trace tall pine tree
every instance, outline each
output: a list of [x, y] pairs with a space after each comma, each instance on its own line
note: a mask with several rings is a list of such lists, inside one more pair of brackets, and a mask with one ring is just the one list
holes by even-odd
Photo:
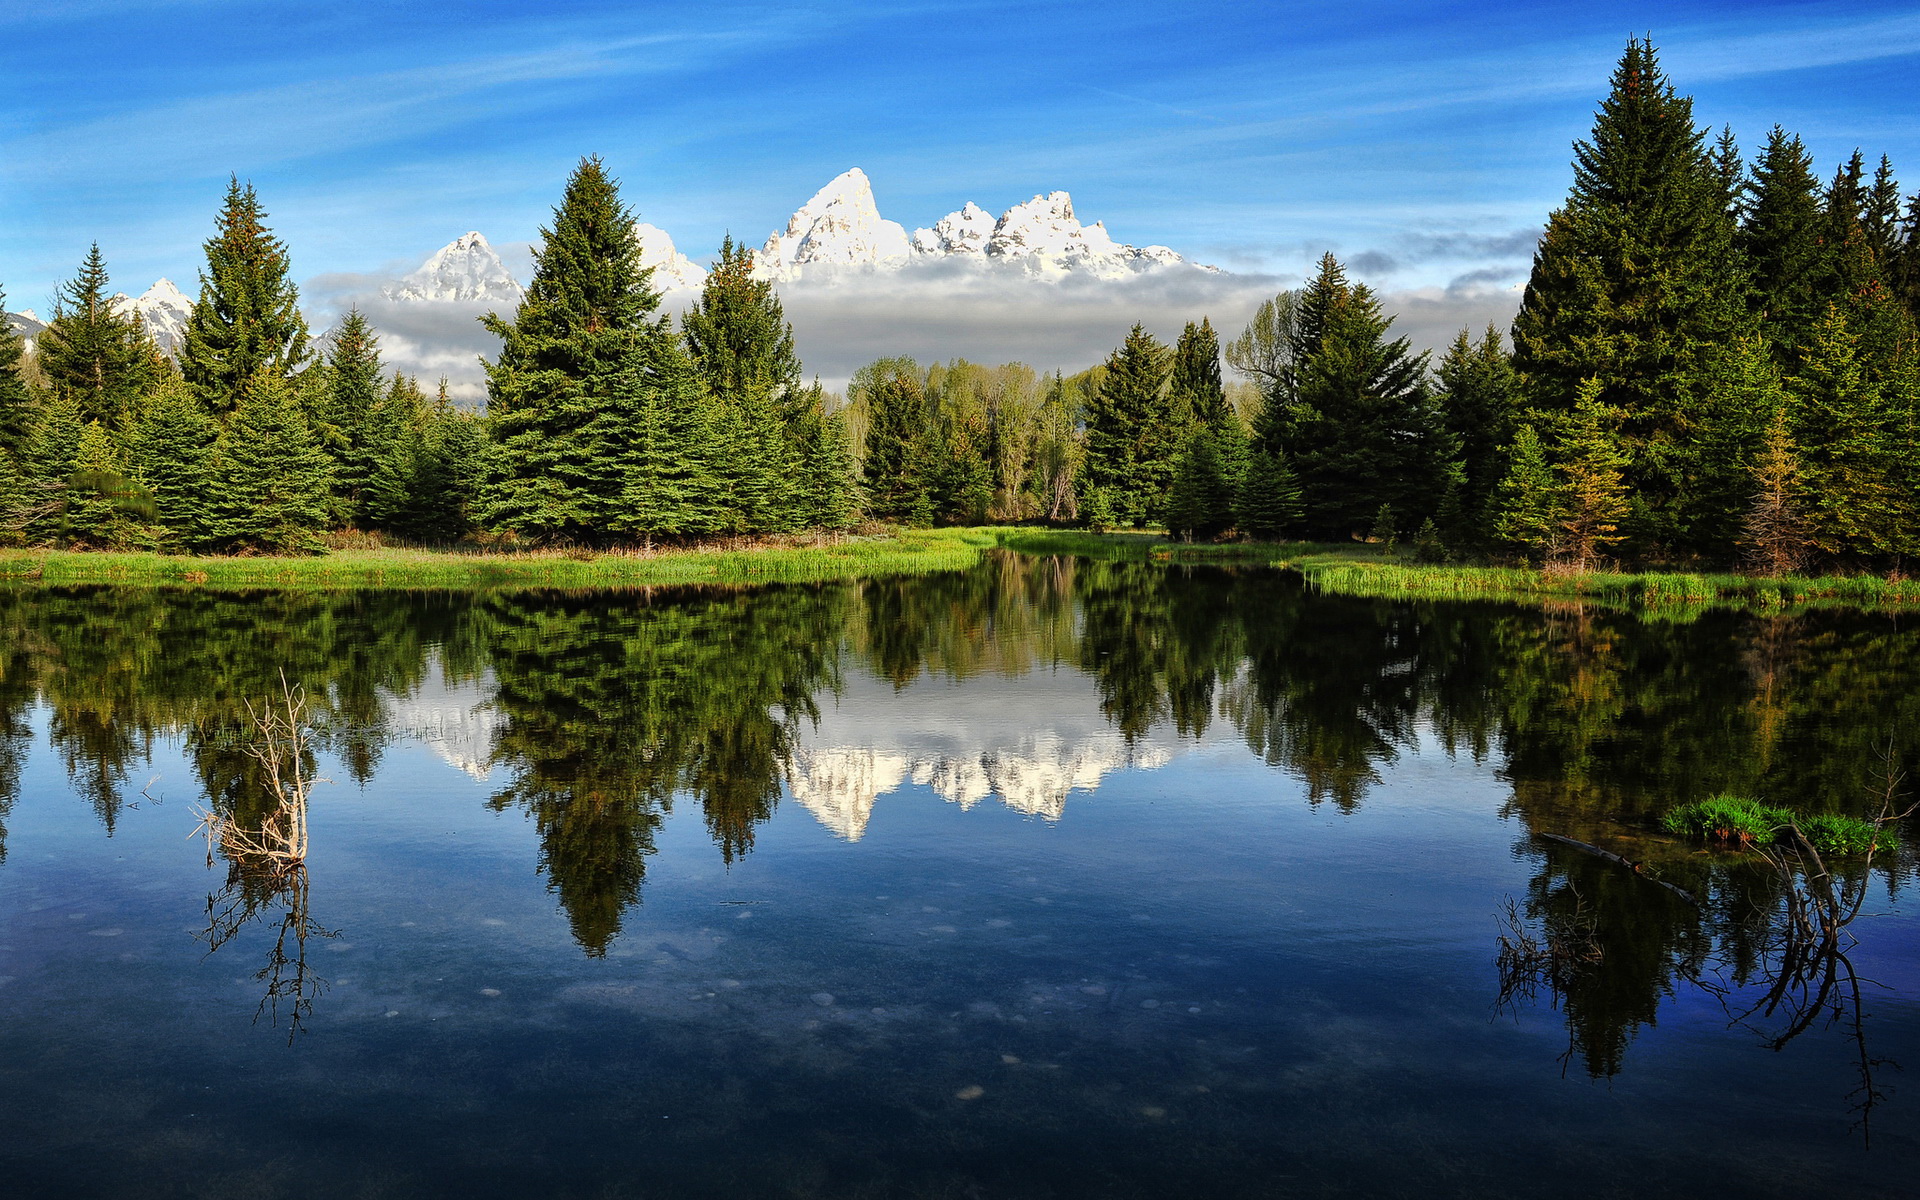
[[1502, 345], [1500, 332], [1490, 323], [1477, 345], [1463, 328], [1448, 349], [1437, 369], [1441, 415], [1461, 461], [1460, 487], [1456, 502], [1458, 519], [1456, 527], [1442, 531], [1457, 543], [1483, 540], [1494, 519], [1493, 497], [1507, 470], [1506, 449], [1513, 439], [1519, 400], [1519, 379]]
[[54, 394], [72, 401], [84, 422], [98, 422], [115, 433], [127, 429], [140, 402], [170, 371], [137, 318], [114, 312], [105, 262], [96, 242], [74, 278], [61, 285], [52, 320], [37, 340], [38, 363]]
[[203, 245], [207, 262], [200, 276], [200, 293], [191, 313], [180, 352], [180, 370], [211, 411], [220, 416], [233, 412], [241, 403], [246, 389], [261, 380], [285, 381], [307, 361], [309, 332], [298, 305], [298, 291], [290, 276], [290, 257], [285, 243], [275, 238], [266, 223], [266, 214], [251, 183], [243, 186], [233, 177], [212, 237]]
[[648, 340], [667, 334], [653, 316], [661, 299], [651, 286], [651, 269], [642, 265], [632, 215], [619, 198], [618, 185], [597, 157], [588, 157], [572, 172], [550, 228], [542, 230], [533, 279], [513, 321], [489, 313], [485, 326], [503, 340], [499, 357], [487, 365], [492, 446], [480, 512], [486, 523], [537, 538], [597, 539], [608, 528], [626, 484], [620, 471], [630, 435], [630, 407], [621, 397], [615, 377]]
[[236, 389], [241, 401], [229, 418], [216, 446], [208, 536], [224, 548], [287, 554], [318, 552], [324, 548], [319, 535], [330, 523], [330, 462], [314, 440], [306, 418], [287, 384], [270, 364], [262, 366], [255, 380]]
[[1107, 359], [1105, 374], [1088, 402], [1085, 454], [1082, 467], [1083, 490], [1099, 489], [1111, 504], [1114, 522], [1137, 526], [1161, 518], [1170, 488], [1178, 434], [1168, 394], [1170, 358], [1167, 348], [1136, 323], [1123, 344]]
[[1741, 332], [1747, 319], [1721, 178], [1693, 120], [1691, 101], [1675, 94], [1649, 42], [1635, 39], [1626, 47], [1589, 139], [1575, 144], [1574, 184], [1565, 203], [1549, 220], [1513, 331], [1516, 360], [1535, 419], [1553, 427], [1571, 415], [1583, 382], [1598, 380], [1601, 403], [1623, 413], [1618, 436], [1628, 457], [1624, 476], [1633, 507], [1631, 526], [1644, 546], [1698, 547], [1697, 516], [1686, 504], [1686, 481], [1701, 468], [1704, 450], [1693, 436], [1707, 407], [1713, 358]]
[[1737, 240], [1751, 276], [1754, 305], [1778, 362], [1793, 362], [1824, 307], [1817, 288], [1823, 253], [1823, 224], [1819, 203], [1819, 187], [1812, 168], [1812, 159], [1800, 139], [1775, 125], [1753, 170]]
[[24, 341], [5, 316], [5, 292], [0, 289], [0, 452], [17, 462], [30, 437], [37, 405], [22, 370], [24, 359]]

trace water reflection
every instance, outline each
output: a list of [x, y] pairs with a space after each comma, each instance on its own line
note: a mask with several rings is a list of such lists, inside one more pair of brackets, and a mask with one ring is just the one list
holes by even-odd
[[[1399, 760], [1430, 749], [1498, 765], [1509, 815], [1528, 829], [1638, 848], [1707, 902], [1699, 909], [1587, 855], [1528, 844], [1536, 866], [1524, 912], [1543, 927], [1590, 928], [1600, 959], [1556, 987], [1575, 1057], [1596, 1077], [1618, 1073], [1633, 1040], [1677, 990], [1720, 971], [1740, 989], [1767, 979], [1779, 954], [1758, 913], [1779, 911], [1786, 895], [1775, 873], [1736, 870], [1650, 836], [1655, 816], [1674, 803], [1728, 790], [1810, 811], [1863, 811], [1881, 737], [1895, 733], [1895, 759], [1911, 766], [1920, 697], [1920, 641], [1892, 618], [1823, 614], [1759, 617], [1717, 612], [1662, 622], [1578, 606], [1416, 605], [1312, 595], [1277, 573], [1001, 556], [972, 571], [916, 578], [742, 591], [677, 589], [589, 593], [238, 593], [91, 588], [0, 591], [0, 856], [36, 704], [77, 791], [112, 835], [131, 775], [159, 737], [180, 738], [208, 804], [248, 820], [262, 816], [258, 762], [247, 755], [245, 700], [274, 691], [282, 671], [312, 698], [316, 743], [365, 783], [397, 737], [422, 739], [455, 768], [490, 782], [492, 809], [524, 814], [538, 832], [538, 867], [585, 953], [605, 956], [638, 903], [663, 822], [675, 804], [696, 804], [721, 859], [737, 862], [785, 796], [845, 840], [860, 840], [886, 795], [920, 785], [965, 808], [987, 799], [1053, 821], [1119, 769], [1158, 767], [1197, 743], [1231, 739], [1299, 782], [1306, 802], [1356, 812]], [[279, 923], [267, 998], [309, 1004], [307, 879], [267, 887], [233, 862], [210, 937], [256, 920]]]

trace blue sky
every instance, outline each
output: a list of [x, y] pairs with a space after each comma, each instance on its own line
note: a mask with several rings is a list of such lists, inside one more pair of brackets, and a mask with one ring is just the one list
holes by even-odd
[[1911, 190], [1920, 183], [1920, 9], [1911, 4], [1645, 3], [935, 3], [795, 5], [708, 3], [149, 3], [42, 0], [0, 10], [0, 278], [12, 308], [39, 307], [97, 238], [120, 286], [135, 292], [165, 274], [191, 292], [200, 250], [229, 171], [258, 185], [302, 277], [406, 268], [469, 227], [502, 244], [531, 239], [581, 153], [604, 155], [642, 215], [700, 258], [729, 230], [756, 243], [831, 175], [857, 164], [872, 176], [883, 214], [914, 228], [972, 199], [996, 212], [1041, 190], [1070, 189], [1082, 214], [1135, 244], [1160, 243], [1234, 271], [1290, 275], [1327, 247], [1353, 258], [1386, 290], [1441, 286], [1471, 273], [1524, 270], [1526, 238], [1565, 192], [1570, 140], [1583, 133], [1626, 36], [1647, 30], [1703, 122], [1732, 124], [1750, 149], [1776, 121], [1806, 136], [1824, 172], [1855, 146], [1891, 154]]

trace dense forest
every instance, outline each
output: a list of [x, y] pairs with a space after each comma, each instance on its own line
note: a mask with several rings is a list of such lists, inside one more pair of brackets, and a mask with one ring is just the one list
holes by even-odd
[[1030, 521], [1163, 529], [1181, 537], [1400, 541], [1429, 561], [1490, 557], [1585, 569], [1610, 561], [1733, 564], [1774, 575], [1809, 567], [1896, 570], [1920, 548], [1920, 192], [1904, 201], [1890, 162], [1852, 154], [1823, 186], [1801, 139], [1776, 126], [1749, 163], [1728, 129], [1712, 137], [1662, 72], [1649, 41], [1629, 42], [1588, 139], [1575, 144], [1573, 188], [1546, 226], [1512, 331], [1464, 331], [1434, 360], [1397, 335], [1379, 297], [1328, 254], [1304, 286], [1277, 295], [1226, 345], [1204, 316], [1168, 346], [1137, 325], [1104, 363], [1071, 377], [1021, 366], [881, 359], [856, 373], [842, 402], [807, 381], [781, 302], [744, 247], [725, 242], [696, 303], [674, 323], [640, 262], [632, 215], [598, 159], [582, 160], [536, 250], [534, 278], [517, 313], [486, 318], [499, 340], [484, 414], [465, 411], [382, 366], [377, 331], [356, 311], [315, 339], [257, 193], [235, 179], [219, 213], [183, 346], [163, 356], [136, 318], [115, 314], [97, 245], [63, 289], [33, 354], [0, 328], [0, 538], [23, 544], [209, 552], [319, 550], [330, 531], [367, 530], [420, 544], [655, 544], [734, 535], [848, 530], [863, 520], [911, 524]]

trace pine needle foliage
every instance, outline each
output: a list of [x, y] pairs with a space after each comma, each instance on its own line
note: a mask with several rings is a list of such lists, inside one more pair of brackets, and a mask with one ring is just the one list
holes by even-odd
[[200, 274], [200, 292], [190, 316], [180, 352], [180, 371], [211, 411], [222, 418], [239, 408], [246, 389], [263, 380], [286, 381], [307, 362], [309, 335], [290, 273], [290, 255], [286, 244], [273, 236], [255, 188], [232, 177], [212, 238], [203, 244], [207, 264]]

